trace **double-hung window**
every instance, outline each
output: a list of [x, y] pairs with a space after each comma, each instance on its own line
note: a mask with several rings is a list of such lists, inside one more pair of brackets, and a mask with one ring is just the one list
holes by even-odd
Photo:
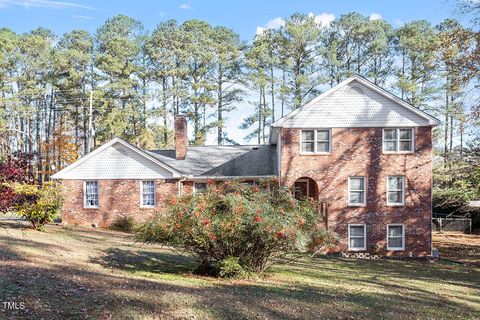
[[331, 129], [317, 129], [315, 130], [301, 130], [301, 153], [310, 153], [312, 154], [317, 153], [331, 153]]
[[387, 179], [387, 205], [397, 206], [401, 206], [404, 205], [404, 177], [402, 176], [388, 176]]
[[155, 207], [155, 181], [141, 181], [141, 207]]
[[98, 181], [85, 181], [84, 192], [84, 207], [87, 208], [98, 208], [99, 204], [99, 192]]
[[366, 250], [366, 228], [365, 224], [349, 224], [348, 227], [348, 250], [353, 251], [359, 251]]
[[413, 137], [414, 133], [413, 128], [390, 128], [388, 129], [383, 129], [383, 151], [387, 153], [394, 153], [398, 152], [405, 153], [414, 152], [414, 141]]
[[404, 225], [402, 224], [391, 224], [387, 225], [387, 250], [404, 250], [405, 248], [405, 234]]
[[348, 184], [348, 204], [351, 206], [362, 206], [366, 204], [366, 178], [364, 177], [349, 177]]

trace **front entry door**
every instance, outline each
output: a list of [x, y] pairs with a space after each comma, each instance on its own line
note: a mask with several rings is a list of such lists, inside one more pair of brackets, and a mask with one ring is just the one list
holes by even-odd
[[304, 199], [308, 197], [309, 197], [309, 181], [307, 180], [297, 180], [294, 185], [295, 194], [295, 198], [298, 199]]

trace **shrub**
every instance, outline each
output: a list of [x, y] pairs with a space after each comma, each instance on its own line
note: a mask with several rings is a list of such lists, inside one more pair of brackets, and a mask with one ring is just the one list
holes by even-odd
[[220, 268], [219, 264], [232, 266], [230, 259], [235, 258], [243, 269], [260, 273], [278, 256], [290, 253], [315, 252], [324, 247], [331, 245], [334, 238], [319, 222], [319, 216], [316, 203], [296, 200], [289, 189], [279, 186], [278, 181], [263, 181], [260, 186], [250, 186], [237, 181], [228, 181], [223, 183], [210, 183], [205, 193], [186, 195], [172, 199], [167, 215], [162, 218], [160, 217], [141, 226], [136, 233], [137, 240], [149, 243], [155, 242], [165, 244], [185, 251], [193, 255], [198, 261], [201, 269], [208, 270]]
[[40, 229], [47, 223], [51, 223], [57, 217], [59, 209], [61, 208], [63, 200], [61, 188], [60, 186], [52, 182], [48, 182], [40, 186], [30, 184], [16, 183], [10, 185], [16, 194], [22, 197], [22, 201], [16, 203], [13, 207], [15, 213], [19, 216], [30, 222], [33, 229]]
[[248, 276], [249, 272], [244, 269], [239, 260], [237, 257], [228, 257], [219, 262], [219, 276], [225, 278], [245, 278]]
[[134, 231], [135, 227], [135, 221], [133, 217], [124, 215], [116, 218], [113, 223], [109, 226], [109, 229], [122, 232], [131, 233]]

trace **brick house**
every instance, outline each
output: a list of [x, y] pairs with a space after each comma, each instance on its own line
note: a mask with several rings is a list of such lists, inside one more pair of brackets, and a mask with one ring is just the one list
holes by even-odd
[[54, 175], [53, 179], [61, 179], [66, 193], [62, 214], [62, 222], [70, 224], [108, 226], [118, 215], [131, 215], [138, 221], [146, 221], [154, 212], [166, 209], [166, 200], [176, 194], [198, 192], [207, 187], [206, 180], [242, 179], [249, 182], [273, 176], [278, 177], [281, 184], [291, 187], [297, 197], [309, 197], [319, 202], [319, 218], [341, 238], [339, 251], [366, 252], [403, 256], [423, 256], [431, 254], [432, 128], [438, 124], [437, 120], [360, 76], [353, 76], [272, 124], [269, 144], [256, 146], [188, 146], [187, 122], [184, 116], [178, 115], [175, 119], [175, 150], [141, 150], [117, 137]]

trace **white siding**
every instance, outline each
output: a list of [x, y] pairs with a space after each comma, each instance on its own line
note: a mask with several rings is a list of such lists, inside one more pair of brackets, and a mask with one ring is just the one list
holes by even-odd
[[62, 179], [163, 179], [172, 177], [172, 172], [161, 167], [157, 164], [119, 143], [116, 143], [69, 170], [62, 175]]
[[[299, 112], [289, 119], [284, 122], [283, 127], [290, 128], [316, 128], [321, 127], [325, 128], [344, 127], [408, 127], [425, 126], [429, 125], [429, 121], [423, 117], [413, 112], [355, 80], [333, 92], [319, 101]], [[348, 90], [353, 87], [357, 87], [352, 90]]]

